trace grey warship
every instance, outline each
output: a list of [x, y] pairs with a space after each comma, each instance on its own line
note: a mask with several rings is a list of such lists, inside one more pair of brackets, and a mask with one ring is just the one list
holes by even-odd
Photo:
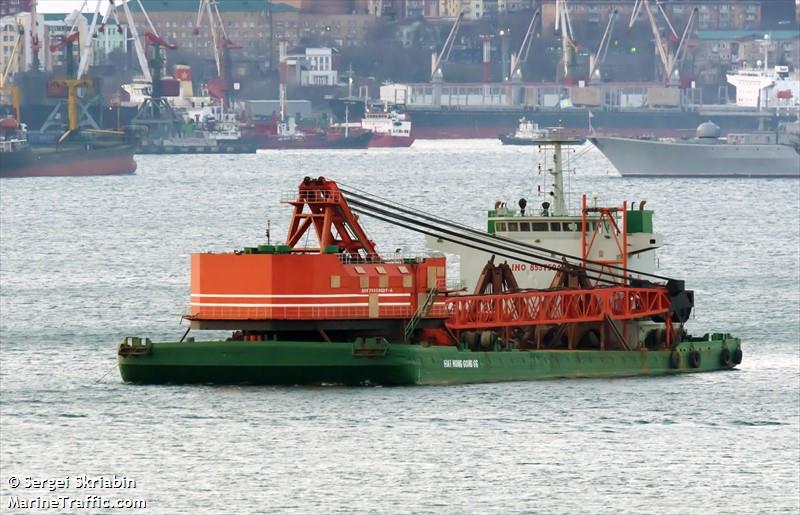
[[736, 134], [732, 133], [722, 139], [719, 127], [711, 122], [702, 123], [696, 130], [696, 137], [689, 139], [666, 139], [626, 138], [595, 135], [589, 138], [623, 176], [729, 177], [736, 176], [779, 177], [800, 177], [800, 121], [779, 124], [778, 130]]

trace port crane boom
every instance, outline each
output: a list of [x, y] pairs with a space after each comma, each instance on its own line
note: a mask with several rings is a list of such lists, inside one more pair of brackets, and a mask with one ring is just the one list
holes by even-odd
[[437, 74], [441, 74], [441, 65], [449, 59], [452, 50], [456, 35], [464, 16], [464, 11], [460, 11], [446, 39], [440, 52], [433, 62], [431, 73], [431, 80], [433, 80]]
[[[120, 1], [123, 15], [131, 37], [142, 74], [146, 82], [150, 84], [150, 96], [146, 98], [133, 119], [133, 123], [146, 126], [150, 134], [157, 133], [170, 134], [180, 121], [162, 94], [162, 75], [165, 61], [161, 51], [161, 47], [171, 50], [178, 47], [170, 43], [160, 36], [140, 0], [110, 0], [109, 10], [103, 20], [100, 30], [104, 30], [105, 22], [112, 13], [120, 28], [121, 18], [117, 10]], [[145, 20], [147, 29], [144, 33], [144, 41], [152, 47], [152, 57], [149, 61], [141, 40], [129, 6], [128, 1], [135, 1]]]
[[566, 0], [556, 0], [555, 12], [555, 32], [561, 31], [562, 50], [563, 72], [566, 78], [569, 74], [569, 67], [572, 61], [571, 54], [577, 50], [577, 46], [574, 41], [574, 39], [570, 16]]
[[[76, 78], [81, 79], [86, 73], [88, 69], [89, 58], [91, 54], [92, 48], [91, 40], [96, 37], [98, 26], [98, 19], [100, 14], [101, 2], [102, 1], [98, 0], [96, 6], [89, 29], [87, 40], [86, 48], [81, 49], [81, 55]], [[84, 5], [87, 4], [85, 0]]]
[[194, 31], [195, 35], [199, 35], [202, 22], [207, 18], [214, 52], [218, 81], [213, 89], [210, 84], [209, 92], [216, 97], [221, 97], [221, 102], [225, 108], [230, 102], [229, 94], [231, 75], [231, 69], [230, 49], [242, 49], [242, 46], [231, 41], [226, 30], [224, 21], [219, 9], [218, 0], [200, 0], [198, 7], [196, 23]]
[[[121, 5], [125, 23], [128, 27], [135, 51], [141, 72], [147, 82], [154, 84], [154, 78], [148, 62], [147, 56], [141, 40], [127, 0], [109, 0], [109, 8], [99, 28], [101, 32], [104, 30], [106, 21], [111, 14], [116, 21], [119, 28], [121, 25], [121, 18], [117, 10], [119, 1]], [[135, 0], [146, 21], [147, 29], [144, 34], [145, 40], [159, 47], [163, 47], [167, 49], [176, 49], [176, 45], [169, 43], [160, 36], [140, 0]], [[156, 48], [156, 54], [160, 52], [159, 48]], [[158, 57], [154, 61], [161, 61]]]
[[[665, 81], [670, 81], [673, 73], [677, 65], [681, 61], [692, 25], [698, 8], [694, 8], [691, 13], [678, 46], [674, 54], [671, 53], [662, 38], [653, 13], [648, 0], [636, 0], [631, 16], [628, 28], [632, 27], [641, 10], [643, 9], [648, 19], [655, 42], [655, 46], [661, 63]], [[677, 34], [674, 29], [661, 5], [658, 4], [660, 11], [666, 20], [669, 28], [673, 36], [677, 39]]]
[[598, 49], [595, 54], [590, 56], [590, 68], [588, 77], [590, 81], [592, 80], [599, 64], [605, 60], [615, 20], [618, 13], [618, 9], [614, 8], [611, 13], [603, 35], [599, 44]]
[[11, 64], [13, 63], [18, 51], [22, 48], [22, 39], [25, 34], [24, 28], [20, 27], [10, 55], [6, 64], [6, 69], [0, 73], [0, 93], [8, 93], [11, 97], [11, 104], [14, 108], [14, 117], [19, 123], [20, 119], [19, 115], [20, 113], [19, 88], [16, 86], [6, 86], [6, 81], [11, 70]]
[[517, 56], [512, 65], [511, 76], [513, 78], [517, 77], [522, 79], [522, 73], [521, 68], [522, 64], [526, 62], [529, 54], [532, 41], [535, 24], [540, 15], [540, 10], [536, 9], [532, 17], [529, 25], [519, 49]]
[[697, 8], [692, 10], [692, 11], [684, 31], [677, 47], [670, 71], [670, 75], [674, 68], [682, 63], [688, 43], [688, 37], [691, 31], [692, 24], [696, 17]]
[[6, 82], [13, 62], [19, 49], [22, 47], [24, 33], [24, 29], [20, 29], [17, 35], [11, 54], [4, 70], [0, 74], [0, 94], [8, 93], [11, 98], [11, 103], [15, 112], [15, 119], [20, 123], [20, 103], [19, 88], [15, 86], [6, 86]]
[[200, 0], [194, 33], [199, 34], [201, 24], [207, 15], [214, 51], [215, 61], [217, 72], [219, 77], [225, 77], [227, 72], [225, 62], [228, 49], [240, 49], [242, 46], [232, 42], [227, 33], [225, 26], [224, 21], [220, 12], [217, 0]]

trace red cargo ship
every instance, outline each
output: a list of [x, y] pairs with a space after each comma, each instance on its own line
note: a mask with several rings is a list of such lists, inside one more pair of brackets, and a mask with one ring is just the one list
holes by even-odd
[[93, 138], [80, 136], [58, 143], [32, 146], [28, 144], [25, 128], [12, 118], [7, 118], [0, 121], [0, 177], [83, 176], [133, 174], [137, 166], [133, 156], [135, 146], [132, 142], [122, 141], [118, 139]]
[[293, 117], [289, 117], [282, 121], [253, 127], [255, 134], [254, 138], [259, 149], [364, 149], [368, 147], [373, 136], [373, 132], [355, 129], [332, 127], [320, 129], [301, 130], [297, 128]]

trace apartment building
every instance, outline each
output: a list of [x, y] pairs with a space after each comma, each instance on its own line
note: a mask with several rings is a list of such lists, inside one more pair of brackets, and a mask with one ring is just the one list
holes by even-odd
[[[697, 28], [702, 30], [753, 29], [760, 27], [762, 8], [765, 4], [765, 0], [672, 0], [661, 4], [669, 18], [686, 19], [694, 8], [698, 8], [697, 21]], [[569, 0], [568, 7], [571, 17], [574, 22], [587, 21], [591, 23], [600, 23], [608, 19], [611, 12], [616, 8], [621, 18], [627, 21], [631, 15], [634, 2], [630, 0]], [[553, 25], [555, 16], [555, 0], [542, 0], [542, 16], [544, 25]], [[659, 23], [663, 25], [663, 18], [656, 8], [657, 2], [649, 2]], [[639, 15], [643, 22], [646, 16], [643, 10]]]
[[335, 15], [327, 15], [296, 12], [273, 13], [272, 20], [272, 33], [275, 41], [287, 41], [290, 46], [307, 46], [308, 41], [320, 41], [328, 45], [336, 47], [359, 46], [366, 44], [366, 40], [369, 29], [375, 22], [375, 16], [367, 14]]
[[[35, 29], [31, 30], [32, 25], [31, 20], [32, 15], [28, 12], [20, 11], [15, 15], [0, 18], [0, 70], [5, 70], [8, 66], [9, 74], [13, 74], [19, 71], [30, 69], [36, 58], [40, 67], [44, 67], [46, 62], [48, 49], [47, 47], [50, 35], [46, 29], [44, 15], [38, 14], [36, 18]], [[33, 32], [40, 43], [37, 51], [34, 55]]]
[[[295, 10], [286, 4], [252, 0], [225, 0], [217, 2], [229, 39], [242, 48], [235, 52], [243, 59], [266, 59], [273, 52], [271, 34], [272, 15], [276, 13]], [[175, 44], [181, 49], [207, 59], [213, 59], [214, 49], [207, 17], [195, 33], [196, 18], [198, 6], [198, 0], [141, 0], [159, 34], [168, 41]], [[130, 6], [137, 27], [146, 27], [146, 21], [137, 4], [132, 2]]]
[[718, 65], [728, 68], [745, 67], [755, 67], [759, 61], [763, 64], [765, 57], [770, 67], [777, 65], [785, 65], [797, 70], [800, 65], [800, 36], [793, 30], [753, 31], [737, 30], [725, 30], [723, 31], [699, 31], [697, 36], [700, 43], [698, 57], [711, 66]]
[[338, 71], [339, 63], [337, 50], [330, 48], [305, 48], [301, 53], [287, 54], [282, 61], [285, 65], [284, 74], [284, 80], [288, 83], [303, 86], [336, 86], [339, 80]]
[[2, 73], [8, 68], [10, 74], [14, 74], [20, 70], [22, 58], [19, 39], [21, 38], [20, 29], [15, 16], [5, 16], [0, 19], [0, 73]]

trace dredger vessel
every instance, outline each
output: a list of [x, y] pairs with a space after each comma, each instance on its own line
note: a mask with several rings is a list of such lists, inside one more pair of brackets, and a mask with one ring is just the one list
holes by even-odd
[[[740, 340], [722, 332], [692, 338], [684, 328], [693, 307], [694, 296], [682, 281], [653, 273], [655, 250], [661, 242], [652, 229], [652, 211], [631, 206], [602, 207], [583, 196], [580, 212], [569, 215], [563, 204], [562, 147], [585, 142], [551, 133], [540, 144], [553, 150], [554, 165], [543, 172], [551, 179], [550, 201], [531, 212], [521, 200], [519, 212], [501, 203], [488, 213], [488, 232], [467, 227], [325, 179], [305, 177], [296, 191], [281, 197], [293, 210], [285, 244], [248, 247], [228, 253], [198, 253], [191, 256], [191, 297], [185, 317], [190, 327], [179, 342], [154, 342], [146, 338], [128, 337], [116, 348], [122, 380], [133, 383], [160, 383], [401, 385], [450, 384], [561, 378], [657, 375], [732, 369], [743, 360]], [[357, 213], [424, 233], [432, 246], [461, 255], [462, 280], [457, 287], [448, 287], [444, 254], [417, 257], [380, 255], [360, 223]], [[190, 330], [228, 330], [227, 340], [201, 341], [187, 336]]]

